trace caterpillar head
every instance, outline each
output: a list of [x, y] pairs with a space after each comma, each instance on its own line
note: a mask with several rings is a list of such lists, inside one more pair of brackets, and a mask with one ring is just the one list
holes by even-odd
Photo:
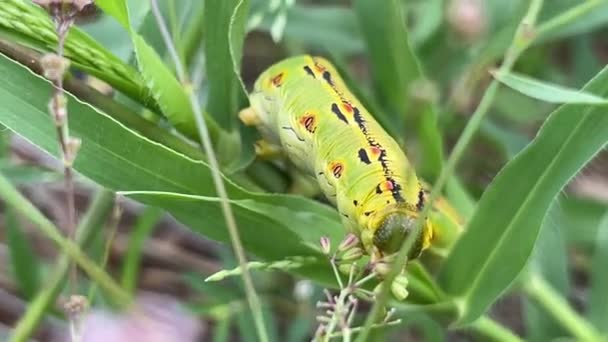
[[[390, 213], [383, 218], [375, 232], [373, 238], [373, 244], [384, 254], [391, 254], [397, 252], [402, 245], [405, 239], [411, 234], [415, 227], [416, 223], [416, 217], [400, 211]], [[415, 238], [414, 243], [408, 254], [408, 260], [416, 259], [421, 253], [425, 249], [430, 245], [430, 241], [432, 237], [432, 229], [427, 219]]]

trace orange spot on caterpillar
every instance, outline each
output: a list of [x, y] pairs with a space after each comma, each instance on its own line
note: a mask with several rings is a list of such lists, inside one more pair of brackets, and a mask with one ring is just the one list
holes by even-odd
[[387, 190], [392, 191], [394, 189], [394, 185], [392, 181], [389, 180], [389, 181], [384, 182], [384, 188]]
[[317, 61], [315, 61], [314, 66], [317, 72], [322, 73], [327, 70], [326, 69], [326, 68]]
[[379, 156], [382, 152], [382, 149], [379, 147], [375, 146], [371, 146], [370, 149], [371, 154], [375, 157]]
[[340, 162], [332, 162], [330, 165], [330, 169], [335, 178], [339, 178], [341, 177], [344, 170], [344, 165]]
[[275, 87], [279, 87], [282, 85], [283, 81], [284, 73], [282, 72], [276, 75], [271, 78], [271, 82]]
[[315, 115], [310, 113], [307, 113], [299, 119], [299, 123], [304, 126], [307, 131], [311, 133], [314, 133], [316, 129], [316, 119]]
[[353, 111], [353, 107], [351, 103], [347, 101], [343, 101], [342, 106], [344, 110], [350, 113], [354, 112]]

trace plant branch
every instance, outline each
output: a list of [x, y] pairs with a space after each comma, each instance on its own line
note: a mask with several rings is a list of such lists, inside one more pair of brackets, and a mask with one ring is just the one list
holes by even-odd
[[222, 210], [231, 240], [232, 246], [242, 271], [241, 275], [243, 280], [246, 295], [250, 309], [251, 309], [259, 340], [263, 342], [268, 341], [268, 336], [265, 327], [260, 301], [255, 290], [249, 270], [247, 268], [247, 261], [244, 250], [239, 235], [236, 223], [221, 174], [219, 169], [219, 165], [209, 135], [208, 128], [204, 120], [199, 100], [189, 83], [180, 59], [160, 12], [156, 0], [150, 0], [152, 11], [155, 17], [166, 46], [173, 60], [179, 78], [189, 96], [195, 119], [204, 150], [205, 154], [208, 158], [217, 194], [220, 199]]
[[543, 308], [578, 340], [583, 341], [603, 341], [599, 332], [587, 321], [572, 309], [565, 299], [557, 293], [555, 289], [540, 276], [532, 273], [523, 283], [523, 288], [526, 294]]
[[[38, 292], [36, 296], [28, 305], [27, 310], [18, 322], [13, 331], [11, 337], [10, 342], [24, 342], [29, 341], [36, 329], [40, 321], [48, 309], [56, 299], [65, 283], [65, 279], [69, 269], [69, 258], [66, 254], [62, 254], [52, 270], [43, 288]], [[114, 193], [105, 189], [101, 189], [95, 197], [78, 227], [76, 239], [79, 246], [86, 246], [98, 230], [98, 227], [104, 223], [113, 206], [114, 200]]]

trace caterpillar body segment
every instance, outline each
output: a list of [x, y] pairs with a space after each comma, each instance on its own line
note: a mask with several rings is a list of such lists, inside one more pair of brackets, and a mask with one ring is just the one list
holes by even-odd
[[[367, 253], [376, 257], [394, 253], [413, 228], [418, 215], [424, 206], [425, 194], [412, 166], [395, 140], [386, 133], [373, 117], [351, 93], [334, 67], [324, 59], [305, 55], [289, 58], [272, 66], [259, 76], [249, 97], [251, 106], [240, 114], [245, 123], [256, 125], [267, 142], [282, 146], [288, 156], [297, 167], [315, 178], [326, 197], [336, 206], [342, 217], [345, 226], [359, 237]], [[409, 259], [415, 258], [430, 245], [433, 234], [431, 225], [427, 219], [410, 252]]]

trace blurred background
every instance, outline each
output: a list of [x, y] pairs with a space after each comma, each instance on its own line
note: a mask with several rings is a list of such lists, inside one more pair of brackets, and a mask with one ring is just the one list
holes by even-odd
[[[126, 198], [117, 198], [113, 218], [99, 226], [101, 232], [88, 244], [92, 257], [118, 277], [130, 273], [141, 302], [155, 322], [152, 329], [134, 313], [124, 316], [109, 312], [95, 312], [87, 321], [93, 333], [98, 326], [98, 341], [119, 337], [122, 322], [127, 322], [156, 337], [155, 341], [256, 341], [255, 332], [239, 280], [235, 278], [219, 283], [205, 283], [204, 278], [219, 270], [236, 266], [230, 247], [211, 241], [181, 225], [159, 209], [146, 207]], [[410, 41], [428, 81], [400, 97], [434, 102], [446, 150], [450, 150], [492, 79], [489, 70], [497, 68], [527, 7], [528, 0], [403, 0]], [[366, 21], [359, 18], [350, 1], [251, 0], [241, 74], [248, 88], [266, 67], [286, 57], [305, 53], [321, 55], [333, 61], [349, 81], [357, 85], [365, 103], [389, 116], [393, 109], [380, 80], [370, 73], [370, 57], [382, 51], [369, 51], [361, 27]], [[584, 311], [588, 302], [598, 241], [598, 229], [601, 217], [608, 211], [608, 152], [601, 152], [568, 186], [550, 212], [548, 220], [550, 228], [543, 230], [532, 262], [577, 310]], [[486, 119], [456, 173], [473, 202], [478, 199], [500, 169], [533, 139], [542, 122], [557, 106], [526, 97], [506, 87], [501, 87]], [[518, 60], [513, 70], [538, 79], [579, 89], [608, 63], [608, 7], [604, 4], [560, 26], [528, 49]], [[48, 273], [57, 252], [54, 246], [37, 233], [28, 219], [3, 206], [0, 212], [0, 339], [5, 339]], [[282, 272], [254, 272], [254, 281], [262, 300], [272, 341], [309, 341], [317, 325], [315, 303], [323, 297], [321, 286]], [[65, 220], [61, 164], [7, 129], [0, 130], [0, 169], [21, 191], [60, 227]], [[195, 0], [161, 1], [163, 13], [170, 23], [173, 34], [184, 42], [188, 66], [201, 72], [193, 76], [203, 103], [209, 102], [205, 69], [196, 67], [205, 61], [201, 40], [204, 3]], [[505, 294], [492, 308], [490, 316], [529, 341], [542, 341], [567, 336], [559, 326], [517, 292]], [[448, 331], [424, 313], [403, 315], [405, 324], [379, 334], [378, 339], [398, 341], [472, 341], [481, 339], [468, 331]], [[77, 25], [122, 59], [133, 63], [131, 40], [114, 20], [91, 6]], [[41, 321], [35, 338], [40, 341], [58, 340], [66, 324], [57, 308]], [[139, 31], [166, 61], [170, 61], [153, 18], [148, 13], [142, 17]], [[404, 146], [416, 165], [421, 165], [424, 153], [405, 124], [389, 130]], [[583, 3], [579, 0], [546, 0], [538, 21], [543, 22]], [[271, 191], [286, 192], [294, 176], [266, 163], [261, 167], [273, 183]], [[78, 210], [82, 216], [94, 196], [96, 185], [79, 177], [76, 190]], [[113, 92], [105, 83], [81, 76], [103, 92]], [[429, 180], [437, 176], [427, 163], [420, 172]], [[94, 303], [105, 298], [83, 283], [84, 294], [93, 292]], [[473, 210], [455, 203], [458, 210]], [[378, 41], [396, 38], [377, 36]]]

